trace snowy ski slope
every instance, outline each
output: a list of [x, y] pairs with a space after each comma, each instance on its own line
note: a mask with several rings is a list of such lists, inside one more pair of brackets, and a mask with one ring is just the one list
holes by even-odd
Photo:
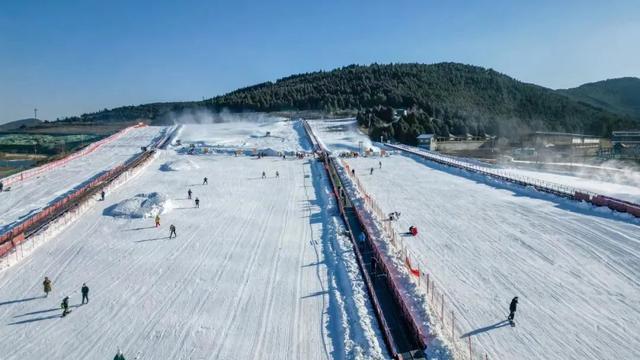
[[640, 203], [640, 182], [635, 186], [589, 178], [562, 174], [513, 168], [506, 168], [509, 172], [555, 183], [562, 184], [608, 196], [636, 203]]
[[[141, 174], [115, 191], [61, 234], [42, 245], [27, 258], [0, 273], [0, 359], [28, 359], [52, 358], [97, 359], [112, 358], [119, 346], [128, 359], [373, 359], [387, 357], [347, 238], [341, 235], [344, 229], [337, 217], [322, 170], [313, 160], [237, 157], [222, 155], [188, 156], [167, 149]], [[152, 218], [138, 219], [107, 216], [114, 205], [142, 193], [158, 192], [169, 197], [159, 228], [154, 228]], [[179, 138], [195, 142], [207, 137], [224, 136], [224, 125], [213, 124], [193, 131], [188, 124]], [[60, 319], [59, 302], [65, 294], [71, 296], [72, 314]], [[79, 289], [84, 281], [90, 288], [90, 304], [80, 306]], [[53, 293], [47, 298], [42, 297], [42, 280], [45, 275], [53, 280]], [[186, 198], [189, 187], [201, 201], [199, 210]], [[176, 225], [178, 238], [167, 239], [169, 223]], [[174, 171], [162, 171], [166, 163], [175, 164]], [[201, 185], [203, 176], [209, 177], [209, 185]], [[267, 171], [268, 179], [261, 179], [261, 171]]]
[[288, 121], [283, 118], [261, 118], [255, 122], [244, 120], [240, 120], [229, 122], [209, 124], [191, 124], [184, 128], [178, 139], [195, 139], [194, 141], [186, 140], [183, 144], [194, 143], [209, 146], [213, 146], [222, 150], [239, 149], [250, 150], [254, 149], [261, 150], [272, 150], [276, 152], [292, 152], [310, 150], [303, 144], [306, 140], [300, 135], [303, 130], [299, 121]]
[[141, 152], [140, 147], [149, 145], [154, 138], [160, 135], [162, 127], [142, 127], [132, 129], [121, 137], [110, 143], [103, 145], [88, 155], [75, 159], [64, 165], [46, 172], [36, 177], [17, 182], [11, 185], [11, 191], [0, 192], [0, 232], [8, 228], [13, 224], [38, 211], [50, 203], [78, 187], [91, 178], [114, 167]]
[[[486, 354], [492, 359], [640, 359], [640, 252], [640, 225], [637, 221], [603, 212], [590, 206], [496, 181], [409, 156], [393, 155], [382, 160], [383, 166], [378, 168], [379, 158], [346, 159], [384, 212], [400, 211], [402, 216], [395, 226], [399, 233], [406, 233], [409, 226], [414, 225], [421, 229], [418, 237], [405, 237], [407, 247], [419, 257], [420, 267], [430, 273], [457, 314], [456, 320], [467, 330], [460, 337], [472, 336]], [[508, 306], [512, 296], [519, 296], [520, 302], [516, 316], [517, 327], [512, 328], [504, 321], [508, 313]], [[316, 123], [316, 134], [321, 138], [336, 139], [335, 134], [326, 130], [326, 126]], [[333, 150], [352, 148], [351, 136], [343, 136], [345, 144], [333, 143]]]
[[[419, 257], [421, 267], [432, 274], [461, 319], [457, 319], [480, 344], [490, 358], [537, 359], [559, 358], [564, 359], [635, 359], [640, 355], [640, 298], [640, 228], [636, 222], [627, 222], [581, 207], [575, 203], [550, 196], [539, 196], [513, 186], [495, 186], [481, 178], [424, 161], [403, 156], [393, 156], [383, 161], [383, 167], [370, 176], [367, 170], [378, 165], [378, 159], [349, 159], [348, 163], [355, 168], [365, 186], [386, 212], [400, 211], [402, 215], [396, 226], [397, 232], [405, 232], [411, 224], [421, 229], [418, 238], [406, 238], [407, 247]], [[517, 327], [513, 329], [503, 322], [508, 312], [508, 303], [513, 296], [519, 296], [520, 302], [516, 317]]]
[[374, 145], [367, 135], [364, 134], [358, 129], [356, 120], [351, 117], [346, 119], [314, 120], [309, 120], [308, 123], [316, 134], [321, 135], [318, 140], [329, 150], [338, 152], [353, 151], [360, 151], [358, 143], [362, 142], [362, 146], [367, 149], [372, 148], [375, 152], [379, 149]]

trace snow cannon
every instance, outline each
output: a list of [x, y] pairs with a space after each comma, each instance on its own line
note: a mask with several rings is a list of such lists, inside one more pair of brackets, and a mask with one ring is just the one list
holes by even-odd
[[418, 231], [417, 227], [413, 226], [412, 225], [409, 229], [409, 233], [413, 236], [417, 236], [418, 232]]

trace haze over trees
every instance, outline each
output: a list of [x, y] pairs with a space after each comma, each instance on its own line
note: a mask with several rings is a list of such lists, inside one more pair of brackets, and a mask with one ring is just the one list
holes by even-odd
[[[491, 69], [457, 63], [413, 64], [392, 64], [352, 65], [329, 71], [321, 71], [295, 75], [233, 91], [224, 95], [197, 102], [158, 103], [123, 107], [65, 119], [67, 121], [132, 121], [146, 118], [157, 124], [171, 121], [172, 115], [199, 110], [257, 111], [261, 112], [314, 110], [332, 114], [338, 113], [356, 115], [361, 126], [368, 128], [373, 138], [386, 137], [413, 144], [419, 133], [434, 133], [440, 135], [477, 136], [492, 135], [514, 138], [525, 132], [539, 130], [572, 132], [608, 136], [612, 130], [639, 127], [640, 114], [627, 109], [635, 109], [634, 101], [610, 100], [629, 98], [615, 93], [620, 90], [608, 85], [598, 92], [589, 87], [591, 97], [586, 96], [583, 87], [570, 90], [554, 90], [531, 84], [521, 82]], [[608, 101], [593, 100], [606, 93]], [[634, 78], [623, 81], [640, 82]], [[399, 114], [396, 109], [406, 110]]]

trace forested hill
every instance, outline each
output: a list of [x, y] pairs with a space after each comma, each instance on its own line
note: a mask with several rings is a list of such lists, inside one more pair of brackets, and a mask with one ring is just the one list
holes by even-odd
[[[87, 114], [68, 120], [103, 121], [150, 119], [155, 123], [169, 122], [172, 114], [201, 109], [211, 110], [252, 111], [317, 110], [333, 113], [346, 111], [357, 115], [362, 125], [370, 128], [372, 136], [384, 135], [405, 142], [414, 142], [416, 134], [433, 132], [441, 135], [488, 134], [516, 138], [518, 134], [531, 130], [566, 131], [605, 135], [614, 129], [636, 127], [639, 120], [631, 116], [611, 112], [561, 94], [553, 90], [521, 82], [490, 69], [454, 63], [428, 64], [353, 65], [333, 70], [301, 74], [237, 90], [205, 101], [150, 104], [124, 107]], [[393, 109], [407, 109], [407, 114], [399, 117], [393, 116]]]
[[[490, 69], [454, 63], [429, 64], [393, 64], [389, 65], [349, 66], [327, 72], [317, 72], [292, 76], [275, 81], [241, 89], [210, 100], [213, 104], [237, 110], [246, 109], [259, 111], [317, 109], [332, 111], [348, 109], [360, 111], [359, 118], [361, 124], [370, 128], [374, 136], [384, 135], [409, 142], [422, 132], [434, 132], [444, 136], [449, 133], [457, 135], [469, 134], [476, 135], [488, 134], [515, 137], [520, 133], [531, 130], [546, 130], [579, 132], [606, 135], [613, 129], [633, 126], [634, 121], [629, 117], [616, 114], [574, 100], [549, 89], [521, 82]], [[390, 108], [410, 110], [408, 115], [394, 120]]]
[[629, 115], [633, 117], [640, 118], [640, 78], [626, 77], [624, 78], [612, 79], [591, 83], [585, 84], [575, 88], [557, 91], [577, 100], [585, 102], [612, 112]]

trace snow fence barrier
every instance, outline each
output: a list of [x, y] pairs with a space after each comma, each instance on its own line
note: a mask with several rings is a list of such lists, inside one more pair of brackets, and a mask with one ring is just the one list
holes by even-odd
[[336, 184], [331, 172], [331, 165], [328, 158], [328, 152], [321, 145], [305, 119], [302, 122], [306, 133], [310, 139], [315, 153], [325, 153], [322, 157], [323, 164], [331, 185], [333, 194], [339, 207], [340, 212], [346, 227], [350, 235], [349, 237], [352, 244], [360, 272], [364, 280], [372, 305], [375, 314], [379, 324], [387, 347], [392, 357], [398, 359], [398, 353], [396, 345], [391, 334], [390, 329], [384, 317], [383, 312], [376, 295], [371, 278], [365, 268], [363, 257], [354, 237], [354, 233], [347, 218], [344, 204], [341, 200], [337, 184]]
[[556, 195], [578, 201], [584, 201], [597, 206], [605, 206], [615, 211], [619, 212], [628, 213], [635, 217], [640, 218], [640, 205], [630, 202], [571, 187], [566, 185], [554, 183], [512, 173], [506, 170], [489, 168], [453, 157], [425, 150], [419, 150], [410, 146], [394, 144], [384, 144], [387, 146], [399, 150], [445, 165], [492, 177], [493, 178], [527, 187], [532, 187], [536, 190]]
[[485, 359], [489, 359], [488, 355], [469, 335], [465, 338], [461, 337], [464, 332], [456, 320], [456, 314], [452, 305], [456, 302], [444, 294], [448, 293], [440, 285], [436, 285], [435, 277], [427, 271], [427, 267], [420, 263], [417, 256], [410, 250], [406, 246], [404, 238], [395, 231], [390, 221], [384, 221], [387, 217], [375, 200], [365, 189], [358, 177], [351, 172], [348, 164], [341, 159], [341, 164], [350, 178], [364, 198], [364, 202], [369, 211], [375, 215], [377, 223], [380, 224], [398, 261], [404, 265], [412, 280], [420, 290], [426, 302], [431, 322], [435, 322], [437, 335], [449, 345], [455, 359]]
[[[149, 165], [156, 156], [156, 152], [146, 152], [141, 154], [135, 159], [117, 167], [65, 198], [35, 215], [29, 223], [37, 226], [34, 230], [26, 226], [17, 232], [15, 227], [8, 234], [3, 234], [0, 240], [0, 270], [10, 266], [27, 256], [41, 244], [58, 234], [98, 202], [95, 196], [82, 197], [82, 195], [91, 195], [99, 190], [111, 192], [137, 175]], [[64, 205], [72, 204], [74, 201], [78, 201], [63, 212], [53, 217], [39, 226], [36, 219], [44, 220], [49, 215], [60, 209]]]
[[77, 158], [83, 157], [92, 153], [102, 146], [110, 143], [120, 138], [135, 128], [146, 126], [146, 125], [137, 124], [123, 129], [110, 136], [90, 144], [86, 147], [76, 152], [70, 154], [63, 158], [56, 160], [35, 168], [26, 170], [2, 179], [0, 179], [4, 186], [9, 186], [12, 184], [37, 176], [59, 167], [63, 166]]
[[[359, 222], [363, 227], [363, 231], [366, 235], [366, 240], [373, 251], [374, 257], [386, 276], [387, 283], [397, 304], [400, 306], [405, 322], [410, 325], [412, 334], [423, 350], [427, 348], [429, 341], [424, 331], [423, 322], [412, 309], [416, 306], [404, 294], [406, 290], [401, 290], [397, 282], [398, 275], [395, 266], [389, 263], [388, 259], [373, 239], [377, 238], [376, 234], [372, 227], [371, 221], [361, 214], [361, 209], [354, 205], [354, 210]], [[321, 154], [325, 168], [328, 173], [335, 197], [346, 224], [351, 234], [350, 238], [357, 256], [360, 269], [367, 286], [375, 313], [383, 332], [385, 340], [393, 358], [398, 359], [403, 359], [402, 355], [398, 353], [390, 330], [384, 317], [382, 309], [377, 299], [373, 284], [367, 272], [363, 267], [363, 260], [345, 215], [344, 208], [339, 192], [331, 173], [331, 168], [344, 185], [344, 180], [335, 164], [336, 158], [328, 156], [330, 153], [318, 139], [307, 122], [303, 119], [303, 126], [313, 145], [315, 152]]]

